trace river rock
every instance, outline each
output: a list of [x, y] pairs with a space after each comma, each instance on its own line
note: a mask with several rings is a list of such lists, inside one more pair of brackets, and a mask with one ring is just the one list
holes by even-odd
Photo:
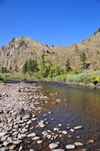
[[66, 135], [67, 133], [67, 131], [63, 130], [62, 133]]
[[39, 140], [41, 138], [37, 136], [36, 135], [33, 139], [32, 137], [32, 140]]
[[59, 128], [54, 128], [54, 131], [59, 131]]
[[17, 115], [17, 118], [20, 117], [24, 119], [30, 118], [31, 116], [31, 114], [27, 111], [22, 108]]
[[65, 151], [62, 149], [52, 149], [54, 150], [50, 150], [53, 151]]
[[36, 135], [37, 134], [33, 132], [33, 133], [28, 134], [27, 137], [35, 137]]
[[58, 103], [61, 103], [61, 99], [56, 99], [57, 104]]
[[74, 149], [75, 147], [75, 145], [73, 144], [68, 144], [70, 145], [66, 145], [66, 149]]
[[4, 141], [2, 142], [6, 141], [9, 135], [6, 135], [2, 137], [1, 140], [2, 141]]
[[0, 132], [0, 137], [2, 137], [6, 135], [8, 133], [6, 132]]
[[0, 108], [0, 114], [3, 113], [3, 108]]
[[23, 146], [20, 146], [19, 149], [19, 151], [22, 151], [23, 150]]
[[26, 136], [26, 134], [18, 134], [18, 138], [21, 139], [25, 138]]
[[12, 143], [15, 145], [17, 145], [21, 143], [22, 141], [21, 140], [17, 140]]
[[37, 143], [40, 144], [44, 141], [41, 140], [38, 140]]
[[57, 146], [59, 145], [55, 143], [51, 143], [50, 145], [49, 143], [49, 148], [52, 149], [59, 147]]
[[75, 146], [83, 146], [83, 143], [79, 142], [75, 142], [75, 144], [74, 142]]
[[82, 126], [76, 126], [75, 125], [74, 130], [82, 129]]
[[16, 146], [17, 145], [12, 145], [8, 148], [11, 150], [15, 148]]
[[6, 146], [10, 144], [10, 142], [8, 141], [6, 141], [2, 143], [4, 144], [2, 145]]
[[8, 148], [6, 147], [2, 147], [1, 149], [0, 147], [0, 151], [8, 151]]
[[91, 84], [90, 82], [89, 87], [94, 88], [96, 88], [96, 85], [92, 83]]

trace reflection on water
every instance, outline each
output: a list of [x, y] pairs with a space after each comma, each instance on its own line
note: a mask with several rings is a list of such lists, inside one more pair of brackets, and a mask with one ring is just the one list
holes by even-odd
[[[66, 124], [70, 124], [71, 127], [73, 127], [76, 125], [81, 125], [85, 128], [84, 129], [81, 133], [84, 140], [94, 139], [95, 140], [100, 137], [100, 90], [96, 90], [88, 88], [89, 87], [72, 86], [63, 84], [55, 83], [50, 83], [40, 82], [38, 85], [42, 86], [41, 92], [44, 91], [45, 95], [49, 96], [50, 98], [50, 93], [54, 93], [53, 94], [57, 93], [58, 94], [53, 97], [58, 98], [60, 98], [62, 101], [63, 102], [56, 105], [54, 105], [52, 104], [52, 100], [51, 98], [51, 102], [47, 103], [46, 106], [48, 109], [53, 111], [52, 116], [52, 117], [56, 117], [54, 121], [48, 121], [54, 126], [55, 126], [59, 123], [62, 123], [64, 129], [65, 127], [66, 129]], [[50, 119], [51, 117], [49, 116], [48, 118]], [[59, 111], [56, 110], [59, 108]], [[66, 103], [65, 101], [66, 98]]]

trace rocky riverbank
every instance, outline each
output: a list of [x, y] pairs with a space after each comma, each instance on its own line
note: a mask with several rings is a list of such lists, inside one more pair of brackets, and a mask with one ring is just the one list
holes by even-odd
[[[84, 148], [84, 144], [80, 141], [78, 141], [70, 140], [71, 136], [71, 133], [73, 133], [78, 130], [82, 130], [82, 126], [75, 126], [72, 128], [70, 128], [70, 124], [66, 124], [66, 129], [63, 129], [62, 124], [58, 122], [58, 126], [53, 128], [52, 130], [47, 129], [47, 125], [50, 123], [47, 120], [47, 116], [48, 114], [52, 114], [52, 111], [44, 109], [46, 108], [44, 107], [40, 107], [40, 101], [43, 106], [45, 102], [46, 103], [50, 102], [50, 98], [49, 97], [44, 95], [44, 93], [38, 93], [38, 92], [41, 87], [34, 85], [36, 84], [31, 84], [25, 83], [19, 82], [21, 83], [16, 83], [0, 84], [0, 151], [9, 151], [7, 150], [14, 151], [12, 150], [23, 151], [27, 150], [30, 151], [47, 151], [51, 150], [53, 151], [76, 150], [81, 150], [85, 151], [88, 150]], [[36, 112], [40, 113], [43, 111], [41, 110], [46, 110], [47, 114], [43, 114], [44, 118], [44, 120], [40, 120], [36, 114]], [[59, 103], [63, 100], [57, 99], [56, 99], [53, 104], [55, 105]], [[58, 94], [52, 94], [51, 92], [50, 96], [53, 97]], [[77, 139], [81, 140], [80, 136], [76, 136]], [[61, 138], [61, 141], [57, 141], [59, 140], [56, 138]], [[51, 120], [53, 121], [54, 119], [52, 116]], [[90, 143], [94, 143], [92, 139]], [[64, 141], [63, 145], [60, 143]], [[65, 143], [64, 140], [68, 140]], [[66, 102], [65, 105], [67, 105]]]

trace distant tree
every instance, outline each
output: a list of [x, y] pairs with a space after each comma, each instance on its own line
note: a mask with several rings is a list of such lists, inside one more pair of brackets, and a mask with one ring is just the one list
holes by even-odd
[[86, 55], [85, 52], [82, 52], [80, 56], [80, 60], [82, 61], [83, 68], [85, 68], [86, 62], [85, 64], [86, 59]]
[[5, 46], [2, 46], [2, 48], [3, 50]]
[[51, 46], [54, 47], [54, 45]]
[[4, 67], [1, 67], [1, 73], [4, 73]]
[[1, 73], [6, 73], [7, 72], [7, 68], [5, 67], [1, 67]]
[[65, 63], [66, 67], [66, 71], [70, 71], [71, 69], [69, 59], [67, 59], [67, 61]]
[[27, 60], [23, 66], [23, 73], [25, 74], [28, 70], [28, 62]]
[[32, 69], [32, 60], [30, 58], [28, 65], [28, 71], [31, 71]]
[[75, 43], [75, 48], [77, 51], [77, 45]]
[[12, 70], [12, 66], [10, 65], [9, 69]]
[[97, 31], [95, 31], [94, 34], [95, 36], [97, 33]]
[[47, 43], [46, 46], [47, 47], [48, 47]]
[[15, 70], [17, 73], [18, 68], [16, 64], [15, 66]]
[[99, 27], [98, 32], [100, 32], [100, 28]]
[[15, 41], [15, 37], [13, 37], [12, 40], [13, 43]]

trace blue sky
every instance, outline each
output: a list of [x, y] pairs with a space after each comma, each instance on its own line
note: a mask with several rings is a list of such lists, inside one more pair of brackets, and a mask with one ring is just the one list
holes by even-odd
[[13, 37], [17, 38], [18, 37], [28, 37], [45, 45], [48, 44], [48, 46], [52, 46], [52, 44], [55, 46], [66, 46], [68, 47], [74, 43], [77, 44], [89, 38], [94, 35], [94, 32], [97, 31], [100, 26], [100, 0], [0, 0], [0, 47], [7, 45], [12, 39]]

